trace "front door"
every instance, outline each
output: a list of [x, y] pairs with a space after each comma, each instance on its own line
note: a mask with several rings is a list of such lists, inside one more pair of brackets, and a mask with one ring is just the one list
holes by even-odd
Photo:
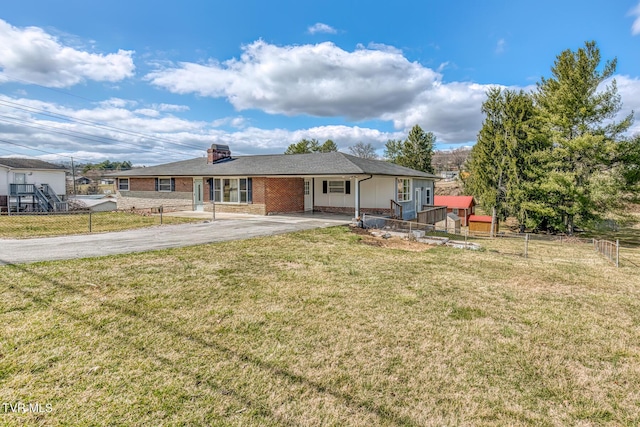
[[193, 193], [194, 203], [194, 209], [197, 211], [204, 211], [203, 194], [203, 179], [194, 179]]
[[14, 184], [26, 184], [26, 174], [24, 173], [14, 173]]
[[312, 211], [313, 209], [313, 197], [312, 180], [310, 179], [306, 179], [305, 177], [304, 184], [304, 210], [307, 211]]
[[422, 189], [420, 188], [416, 188], [415, 191], [415, 206], [416, 216], [418, 212], [422, 211]]

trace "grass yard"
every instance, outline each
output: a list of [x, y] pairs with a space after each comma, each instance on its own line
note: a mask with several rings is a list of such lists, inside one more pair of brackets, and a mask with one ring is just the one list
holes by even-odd
[[[89, 214], [81, 213], [82, 214], [13, 215], [0, 215], [0, 238], [26, 238], [89, 233]], [[156, 225], [160, 225], [160, 215], [144, 215], [128, 212], [99, 212], [91, 214], [91, 232], [98, 232], [119, 231]], [[163, 215], [162, 224], [173, 224], [197, 221], [202, 221], [202, 219], [186, 218]]]
[[[640, 284], [638, 268], [626, 262], [617, 270], [586, 245], [530, 242], [528, 259], [521, 258], [521, 240], [482, 241], [484, 251], [466, 251], [442, 247], [406, 250], [373, 245], [344, 226], [271, 237], [122, 256], [0, 267], [0, 402], [50, 405], [51, 412], [15, 413], [0, 408], [0, 424], [9, 426], [38, 425], [210, 425], [255, 426], [298, 425], [530, 425], [640, 425]], [[624, 256], [640, 265], [640, 251], [628, 250]]]

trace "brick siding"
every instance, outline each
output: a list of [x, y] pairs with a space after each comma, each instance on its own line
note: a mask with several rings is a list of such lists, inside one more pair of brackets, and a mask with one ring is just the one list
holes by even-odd
[[277, 213], [283, 213], [304, 212], [304, 178], [266, 178], [265, 190], [266, 214]]
[[[149, 192], [155, 192], [155, 178], [129, 178], [129, 191], [132, 192], [140, 191]], [[174, 177], [175, 191], [180, 193], [185, 192], [193, 193], [193, 178], [189, 177]]]
[[[304, 212], [304, 178], [277, 178], [255, 177], [252, 180], [252, 204], [228, 204], [220, 203], [216, 204], [216, 212], [229, 212], [261, 214]], [[122, 191], [118, 193], [118, 209], [145, 208], [151, 208], [160, 206], [181, 205], [187, 207], [192, 204], [193, 178], [175, 178], [175, 192], [155, 192], [155, 178], [130, 178], [130, 191]], [[203, 183], [205, 210], [211, 211], [210, 194], [210, 186], [208, 180], [204, 179]]]

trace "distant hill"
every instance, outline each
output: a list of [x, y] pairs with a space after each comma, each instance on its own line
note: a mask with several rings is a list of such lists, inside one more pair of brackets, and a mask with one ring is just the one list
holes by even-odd
[[463, 195], [463, 190], [461, 181], [456, 180], [451, 181], [436, 181], [435, 188], [435, 195]]

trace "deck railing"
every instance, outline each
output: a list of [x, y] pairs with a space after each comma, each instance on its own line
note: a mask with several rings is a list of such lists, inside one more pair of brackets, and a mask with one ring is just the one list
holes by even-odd
[[446, 219], [447, 215], [447, 206], [432, 206], [424, 205], [421, 211], [417, 213], [417, 219], [419, 223], [426, 224], [435, 224]]
[[390, 202], [390, 208], [392, 212], [392, 214], [394, 218], [403, 219], [403, 206], [397, 202], [391, 199]]

